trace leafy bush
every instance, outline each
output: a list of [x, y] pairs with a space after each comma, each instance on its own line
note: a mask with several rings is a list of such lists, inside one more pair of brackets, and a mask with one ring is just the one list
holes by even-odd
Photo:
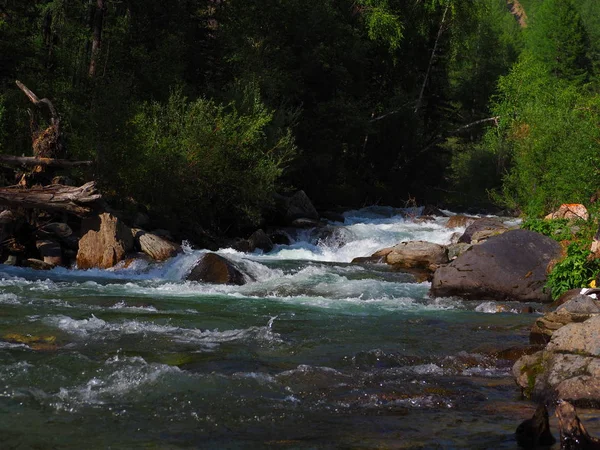
[[145, 204], [149, 209], [169, 218], [221, 229], [232, 227], [238, 228], [259, 223], [263, 208], [269, 204], [285, 164], [294, 153], [295, 147], [290, 130], [271, 125], [273, 116], [260, 101], [256, 90], [247, 89], [242, 100], [225, 105], [203, 98], [190, 102], [179, 92], [174, 92], [166, 104], [156, 102], [144, 104], [132, 120], [132, 148], [124, 149], [128, 166], [122, 169], [122, 183], [133, 198]]
[[521, 228], [539, 233], [549, 237], [557, 241], [561, 241], [573, 239], [572, 226], [573, 224], [567, 219], [560, 219], [548, 220], [533, 218], [529, 218], [521, 224]]
[[556, 264], [552, 271], [548, 276], [546, 288], [550, 289], [552, 297], [555, 299], [565, 292], [570, 289], [586, 287], [594, 279], [600, 270], [600, 260], [596, 259], [589, 259], [590, 252], [585, 246], [577, 242], [569, 245], [566, 258], [562, 261]]
[[600, 119], [600, 96], [588, 94], [579, 87], [567, 83], [550, 74], [547, 67], [525, 52], [510, 74], [502, 78], [499, 87], [501, 92], [494, 107], [494, 114], [501, 116], [499, 129], [490, 130], [489, 134], [498, 137], [495, 141], [488, 135], [488, 141], [495, 144], [497, 153], [508, 153], [510, 166], [504, 178], [502, 192], [498, 196], [507, 206], [520, 208], [527, 216], [541, 216], [563, 203], [581, 203], [587, 201], [594, 192], [600, 182], [597, 166], [597, 144], [600, 134], [597, 124]]

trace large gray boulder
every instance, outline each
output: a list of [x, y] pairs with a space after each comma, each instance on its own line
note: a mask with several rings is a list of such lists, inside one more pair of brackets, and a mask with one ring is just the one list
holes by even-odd
[[595, 315], [582, 323], [571, 323], [564, 326], [554, 332], [549, 343], [544, 350], [534, 354], [520, 358], [513, 367], [513, 374], [518, 384], [524, 392], [534, 399], [547, 402], [559, 399], [566, 400], [579, 406], [600, 408], [600, 339], [600, 315]]
[[500, 235], [492, 237], [483, 243], [475, 246], [459, 256], [451, 263], [436, 270], [432, 280], [431, 295], [438, 297], [458, 296], [467, 299], [487, 300], [551, 302], [550, 293], [544, 289], [548, 264], [561, 257], [561, 248], [557, 242], [541, 234], [526, 230], [511, 230]]

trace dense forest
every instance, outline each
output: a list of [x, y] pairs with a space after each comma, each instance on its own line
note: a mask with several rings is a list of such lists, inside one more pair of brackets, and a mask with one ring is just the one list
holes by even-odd
[[[62, 158], [94, 161], [92, 173], [73, 173], [83, 181], [93, 176], [119, 207], [144, 207], [150, 214], [222, 232], [260, 224], [275, 193], [304, 189], [319, 207], [401, 204], [410, 200], [454, 207], [495, 205], [537, 217], [563, 202], [587, 202], [600, 186], [600, 3], [596, 0], [265, 0], [145, 0], [0, 0], [0, 153], [31, 156], [30, 103], [15, 84], [16, 79], [56, 105], [66, 137]], [[3, 184], [15, 183], [5, 174]]]

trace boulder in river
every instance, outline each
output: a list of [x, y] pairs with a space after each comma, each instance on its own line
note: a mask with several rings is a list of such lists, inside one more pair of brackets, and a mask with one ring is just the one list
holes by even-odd
[[500, 234], [508, 229], [506, 226], [499, 218], [486, 217], [476, 220], [468, 226], [463, 234], [459, 239], [458, 243], [471, 243], [475, 240], [479, 241], [487, 239], [493, 235]]
[[37, 259], [33, 258], [29, 258], [24, 261], [24, 266], [29, 267], [35, 270], [50, 270], [57, 266], [54, 266], [56, 265]]
[[187, 280], [201, 282], [217, 284], [224, 284], [241, 285], [246, 284], [246, 278], [243, 272], [238, 268], [236, 264], [226, 258], [214, 253], [206, 253], [195, 265], [190, 273], [186, 278]]
[[125, 258], [126, 253], [133, 249], [134, 241], [131, 229], [127, 226], [118, 218], [109, 213], [103, 213], [99, 215], [84, 219], [82, 225], [82, 237], [79, 242], [79, 249], [77, 255], [77, 265], [79, 269], [100, 268], [106, 269], [112, 267]]
[[269, 236], [261, 229], [257, 229], [248, 239], [250, 245], [253, 250], [258, 249], [262, 250], [263, 252], [267, 253], [273, 250], [274, 245]]
[[319, 221], [319, 215], [309, 198], [304, 191], [300, 190], [288, 197], [276, 194], [275, 201], [276, 214], [279, 216], [279, 220], [285, 225], [293, 225], [294, 221], [301, 219], [304, 219], [312, 223], [315, 223]]
[[397, 268], [410, 269], [429, 269], [448, 262], [447, 247], [430, 242], [422, 241], [409, 241], [407, 242], [402, 242], [393, 247], [390, 252], [386, 254], [386, 262], [391, 265]]
[[139, 247], [139, 249], [155, 261], [164, 261], [178, 254], [181, 250], [180, 246], [154, 234], [146, 232], [140, 229], [131, 229], [136, 243]]
[[557, 399], [566, 400], [578, 406], [600, 408], [600, 339], [600, 315], [596, 315], [581, 323], [571, 323], [564, 326], [554, 332], [546, 348], [538, 353], [520, 358], [513, 367], [513, 374], [517, 382], [527, 394], [536, 399], [544, 401], [553, 401]]
[[53, 240], [46, 239], [42, 240], [36, 240], [36, 246], [44, 262], [53, 265], [53, 266], [62, 265], [62, 252], [60, 244]]
[[532, 328], [530, 334], [530, 342], [533, 344], [547, 344], [555, 331], [570, 323], [580, 323], [585, 321], [594, 315], [600, 314], [600, 302], [587, 295], [577, 294], [579, 295], [571, 296], [570, 300], [561, 305], [554, 311], [552, 311], [537, 319]]
[[550, 293], [544, 289], [548, 264], [561, 257], [561, 247], [557, 242], [541, 234], [526, 230], [511, 230], [500, 235], [492, 237], [480, 245], [476, 245], [449, 264], [438, 269], [434, 274], [430, 294], [439, 297], [456, 296], [468, 299], [533, 302], [551, 302]]
[[556, 440], [550, 430], [548, 411], [545, 405], [540, 404], [536, 410], [532, 418], [526, 420], [519, 425], [515, 433], [515, 435], [518, 445], [523, 448], [530, 449], [535, 449], [541, 446], [550, 446], [556, 442]]
[[463, 215], [454, 215], [449, 218], [446, 224], [446, 228], [453, 228], [466, 227], [473, 223], [477, 218]]
[[270, 252], [273, 249], [274, 245], [270, 237], [261, 229], [260, 229], [251, 234], [248, 239], [237, 239], [227, 245], [238, 251], [243, 252], [250, 253], [255, 251], [255, 250], [259, 249], [266, 253]]
[[448, 215], [434, 205], [426, 205], [421, 212], [421, 216], [446, 217], [448, 216]]

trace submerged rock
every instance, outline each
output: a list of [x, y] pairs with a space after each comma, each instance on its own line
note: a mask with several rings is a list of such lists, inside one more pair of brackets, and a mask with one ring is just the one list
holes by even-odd
[[246, 278], [241, 270], [231, 261], [215, 253], [206, 253], [198, 262], [186, 278], [187, 280], [201, 282], [217, 284], [226, 284], [241, 285], [246, 284]]
[[316, 234], [317, 244], [330, 248], [340, 248], [355, 239], [354, 235], [349, 229], [345, 227], [325, 226], [318, 230]]
[[523, 448], [530, 449], [538, 448], [538, 446], [549, 446], [555, 443], [556, 441], [550, 430], [548, 411], [545, 405], [541, 404], [536, 410], [532, 418], [526, 420], [519, 425], [516, 430], [515, 435], [518, 445]]
[[541, 234], [525, 230], [512, 230], [493, 237], [481, 244], [473, 246], [470, 250], [462, 254], [449, 264], [438, 269], [434, 274], [430, 294], [437, 297], [457, 296], [462, 298], [487, 300], [535, 302], [551, 302], [551, 295], [545, 289], [547, 266], [561, 255], [561, 247], [557, 242]]

